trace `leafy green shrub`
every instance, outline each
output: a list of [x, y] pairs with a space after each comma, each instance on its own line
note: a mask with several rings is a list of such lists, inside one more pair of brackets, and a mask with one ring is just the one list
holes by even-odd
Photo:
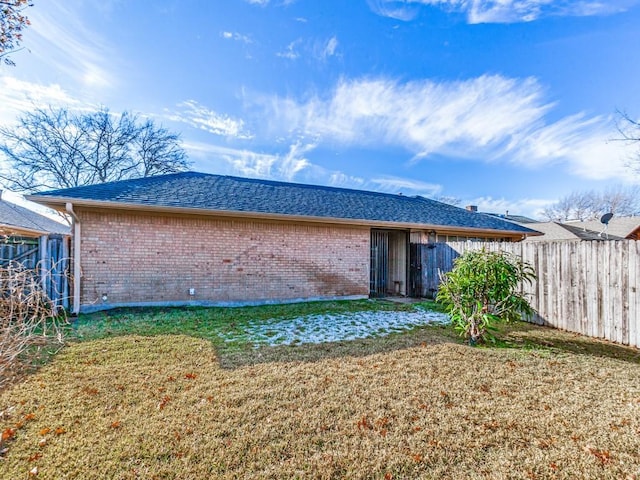
[[524, 294], [519, 291], [522, 282], [531, 282], [537, 277], [531, 265], [506, 252], [490, 252], [483, 249], [479, 251], [468, 251], [455, 260], [453, 270], [442, 276], [436, 300], [442, 303], [450, 316], [455, 329], [473, 345], [487, 338], [492, 338], [489, 332], [493, 323], [499, 321], [511, 321], [520, 319], [522, 315], [532, 314], [533, 310]]

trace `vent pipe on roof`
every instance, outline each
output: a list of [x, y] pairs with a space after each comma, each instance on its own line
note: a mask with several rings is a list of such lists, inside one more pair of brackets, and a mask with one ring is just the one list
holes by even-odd
[[467, 211], [476, 212], [478, 211], [478, 207], [475, 205], [467, 205], [465, 208]]

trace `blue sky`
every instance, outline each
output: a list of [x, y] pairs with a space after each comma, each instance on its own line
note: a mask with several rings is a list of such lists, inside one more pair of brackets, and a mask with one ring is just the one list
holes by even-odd
[[39, 0], [27, 11], [33, 25], [24, 33], [24, 50], [13, 55], [16, 67], [0, 66], [0, 123], [10, 124], [21, 111], [44, 103], [86, 110], [103, 105], [116, 112], [130, 109], [180, 133], [194, 170], [425, 196], [454, 196], [466, 204], [478, 204], [481, 210], [536, 215], [544, 206], [573, 191], [639, 182], [625, 165], [634, 150], [615, 140], [616, 108], [640, 118], [640, 0], [353, 0], [345, 1], [275, 0], [177, 1]]

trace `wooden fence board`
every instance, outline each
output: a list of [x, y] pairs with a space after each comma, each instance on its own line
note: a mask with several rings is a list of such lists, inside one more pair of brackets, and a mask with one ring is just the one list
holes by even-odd
[[638, 318], [640, 315], [640, 293], [638, 292], [640, 277], [640, 265], [640, 242], [629, 242], [629, 255], [628, 262], [629, 279], [628, 283], [629, 309], [628, 313], [629, 323], [629, 344], [632, 345], [640, 346], [640, 321]]
[[601, 311], [603, 326], [601, 338], [607, 338], [612, 339], [611, 308], [611, 288], [612, 284], [611, 279], [611, 243], [607, 242], [602, 245], [603, 254], [598, 258], [599, 262], [599, 266], [598, 267], [603, 276], [603, 282], [599, 284], [600, 288], [599, 294], [602, 298], [601, 307]]
[[620, 326], [616, 342], [624, 344], [629, 344], [629, 335], [628, 300], [628, 253], [629, 249], [628, 244], [621, 242], [621, 249], [622, 247], [617, 278], [618, 284], [618, 295], [620, 302], [620, 304], [618, 308], [620, 317]]

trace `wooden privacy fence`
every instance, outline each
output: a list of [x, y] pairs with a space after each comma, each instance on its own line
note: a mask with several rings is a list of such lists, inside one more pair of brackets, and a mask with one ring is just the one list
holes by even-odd
[[640, 267], [640, 241], [625, 240], [621, 241], [539, 242], [500, 243], [460, 242], [440, 243], [436, 245], [439, 271], [446, 272], [452, 268], [454, 259], [469, 249], [501, 250], [516, 255], [534, 266], [538, 278], [531, 285], [523, 285], [523, 291], [530, 295], [531, 303], [537, 314], [529, 321], [628, 345], [640, 347]]
[[16, 262], [21, 264], [26, 268], [31, 269], [35, 269], [39, 260], [39, 248], [40, 242], [38, 238], [4, 237], [0, 237], [0, 265], [7, 266], [9, 262]]
[[37, 270], [42, 281], [43, 287], [49, 298], [56, 304], [66, 309], [69, 308], [70, 285], [69, 256], [69, 237], [62, 235], [51, 235], [38, 238], [8, 237], [2, 238], [0, 242], [0, 266], [5, 266], [12, 262], [21, 264], [28, 269]]

